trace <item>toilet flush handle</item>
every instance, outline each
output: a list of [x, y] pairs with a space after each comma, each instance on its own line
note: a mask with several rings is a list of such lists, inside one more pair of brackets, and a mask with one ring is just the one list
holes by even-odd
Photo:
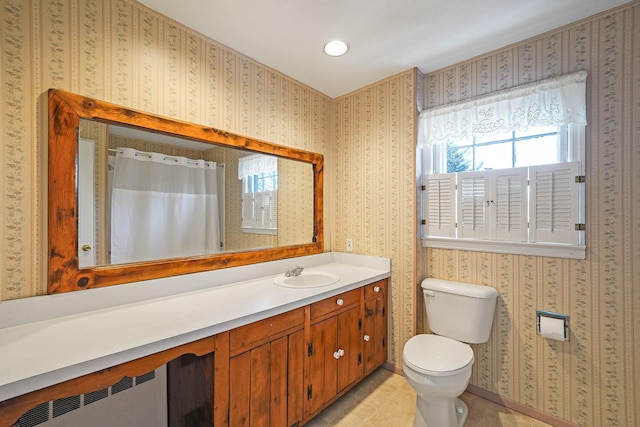
[[436, 297], [435, 296], [435, 292], [434, 292], [430, 290], [427, 290], [424, 292], [425, 296], [432, 298]]

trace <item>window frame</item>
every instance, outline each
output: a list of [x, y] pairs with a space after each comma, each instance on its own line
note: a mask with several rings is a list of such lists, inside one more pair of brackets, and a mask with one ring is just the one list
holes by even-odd
[[[241, 228], [242, 232], [256, 234], [277, 235], [277, 190], [273, 191], [243, 192], [241, 204], [242, 206], [242, 215]], [[266, 203], [267, 204], [268, 215], [261, 215], [261, 219], [257, 219], [257, 210], [264, 211]], [[253, 214], [247, 215], [249, 211]]]
[[[470, 160], [473, 171], [482, 169], [476, 169], [477, 159], [477, 150], [485, 147], [496, 146], [502, 144], [509, 144], [511, 153], [511, 168], [524, 167], [517, 165], [517, 146], [519, 142], [532, 141], [536, 139], [555, 135], [558, 139], [557, 145], [556, 159], [558, 159], [558, 163], [563, 163], [568, 161], [567, 137], [568, 133], [567, 125], [555, 126], [555, 131], [549, 131], [527, 135], [517, 135], [518, 130], [511, 130], [508, 136], [496, 135], [496, 139], [481, 141], [477, 141], [479, 137], [473, 137], [471, 142], [467, 144], [456, 144], [451, 147], [447, 144], [441, 144], [434, 147], [436, 152], [435, 157], [441, 156], [448, 159], [448, 151], [451, 149], [458, 151], [467, 150], [472, 150], [472, 155]], [[444, 153], [438, 154], [439, 151], [444, 151]], [[439, 172], [442, 173], [451, 173], [449, 172]]]
[[[460, 226], [457, 212], [459, 208], [457, 204], [453, 207], [454, 215], [450, 220], [453, 224], [453, 229], [449, 230], [445, 227], [435, 235], [428, 235], [429, 222], [427, 206], [429, 195], [429, 176], [436, 176], [456, 175], [464, 172], [445, 174], [434, 174], [434, 160], [443, 161], [446, 169], [446, 150], [436, 150], [436, 146], [430, 146], [426, 148], [418, 147], [419, 155], [422, 160], [423, 175], [422, 180], [421, 213], [422, 221], [420, 233], [423, 247], [479, 251], [486, 252], [524, 255], [545, 256], [576, 259], [584, 259], [586, 255], [585, 230], [576, 230], [577, 236], [574, 243], [535, 242], [531, 240], [531, 220], [527, 221], [528, 233], [527, 241], [499, 240], [495, 239], [496, 227], [486, 231], [491, 236], [486, 236], [469, 238], [459, 237]], [[575, 162], [575, 170], [578, 176], [584, 177], [585, 126], [568, 124], [565, 132], [566, 140], [560, 142], [563, 146], [566, 142], [567, 162], [558, 163], [563, 165]], [[585, 204], [584, 198], [585, 190], [584, 180], [580, 180], [573, 194], [577, 203], [576, 224], [584, 224]], [[491, 177], [501, 173], [497, 171], [512, 171], [520, 168], [504, 168], [484, 172], [484, 176]], [[454, 179], [454, 193], [452, 199], [459, 197], [459, 189], [455, 188], [456, 180]], [[527, 210], [531, 209], [529, 199], [527, 205]], [[478, 173], [483, 176], [483, 171], [473, 171]], [[535, 168], [535, 165], [524, 168]], [[531, 188], [530, 182], [527, 188]]]
[[[264, 171], [250, 175], [243, 175], [241, 179], [242, 184], [241, 205], [241, 229], [242, 233], [269, 235], [277, 235], [278, 191], [278, 166], [277, 159], [273, 170]], [[257, 182], [263, 183], [268, 179], [273, 179], [273, 190], [267, 190], [263, 188], [258, 189], [261, 191], [255, 191]], [[257, 157], [262, 155], [252, 155], [245, 158]], [[264, 184], [257, 187], [266, 187]], [[259, 211], [263, 214], [258, 215]]]

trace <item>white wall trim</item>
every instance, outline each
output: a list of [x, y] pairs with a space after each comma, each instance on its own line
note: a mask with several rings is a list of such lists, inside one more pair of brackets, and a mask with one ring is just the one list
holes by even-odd
[[[556, 427], [578, 427], [578, 426], [570, 422], [528, 406], [507, 398], [502, 397], [498, 394], [483, 389], [470, 383], [465, 391], [497, 404], [518, 412], [535, 419], [552, 425]], [[398, 375], [403, 376], [401, 367], [395, 366], [389, 362], [385, 362], [382, 367]]]
[[501, 397], [499, 394], [488, 391], [474, 385], [469, 384], [466, 391], [470, 393], [510, 409], [521, 413], [530, 417], [557, 427], [579, 427], [571, 422], [543, 412], [539, 410], [507, 398]]

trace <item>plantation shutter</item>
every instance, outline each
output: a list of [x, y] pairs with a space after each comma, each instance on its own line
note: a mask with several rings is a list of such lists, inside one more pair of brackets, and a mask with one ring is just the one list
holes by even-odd
[[275, 156], [256, 154], [238, 158], [238, 178], [243, 181], [242, 210], [242, 230], [248, 233], [276, 235], [277, 231], [277, 182], [278, 160]]
[[487, 213], [489, 201], [488, 194], [488, 173], [484, 171], [477, 171], [473, 172], [458, 172], [457, 210], [458, 232], [458, 237], [463, 238], [472, 238], [481, 239], [486, 237], [489, 231], [489, 225], [487, 219]]
[[242, 227], [253, 227], [256, 222], [256, 212], [254, 198], [254, 193], [247, 193], [243, 195], [242, 202]]
[[426, 235], [437, 237], [455, 237], [454, 205], [455, 197], [455, 174], [434, 174], [425, 176], [426, 182], [425, 206], [426, 212]]
[[[253, 200], [251, 204], [247, 204], [247, 215], [245, 221], [244, 210], [243, 208], [242, 226], [244, 227], [270, 229], [276, 228], [277, 209], [278, 205], [275, 191], [264, 191], [245, 195], [245, 199]], [[244, 198], [243, 200], [243, 207], [244, 205]]]
[[268, 200], [267, 204], [265, 204], [265, 215], [264, 228], [275, 229], [277, 228], [277, 191], [270, 191], [266, 193]]
[[277, 191], [267, 191], [265, 192], [248, 193], [243, 196], [242, 205], [242, 228], [277, 229]]
[[579, 162], [567, 163], [530, 167], [530, 241], [535, 242], [579, 244], [580, 240], [580, 231], [576, 230], [576, 226], [579, 222], [581, 214], [579, 210], [579, 184], [575, 181], [579, 171]]
[[262, 192], [253, 193], [254, 198], [255, 214], [256, 215], [255, 220], [254, 227], [261, 228], [266, 228], [265, 224], [268, 219], [269, 207], [269, 202], [268, 193]]
[[521, 168], [507, 169], [493, 171], [495, 184], [494, 189], [491, 206], [494, 223], [494, 239], [508, 241], [513, 241], [526, 242], [528, 238], [527, 182], [528, 170], [525, 166]]

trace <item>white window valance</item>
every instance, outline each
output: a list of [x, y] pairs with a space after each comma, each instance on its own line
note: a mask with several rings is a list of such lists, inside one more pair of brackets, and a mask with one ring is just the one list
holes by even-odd
[[419, 116], [418, 145], [425, 147], [448, 142], [454, 142], [479, 137], [495, 135], [516, 130], [525, 131], [531, 126], [542, 126], [572, 124], [586, 126], [586, 71], [574, 73], [541, 81], [451, 104], [422, 111]]
[[238, 170], [238, 179], [244, 179], [245, 177], [263, 174], [269, 174], [277, 171], [277, 158], [272, 156], [257, 154], [242, 157], [239, 159]]

